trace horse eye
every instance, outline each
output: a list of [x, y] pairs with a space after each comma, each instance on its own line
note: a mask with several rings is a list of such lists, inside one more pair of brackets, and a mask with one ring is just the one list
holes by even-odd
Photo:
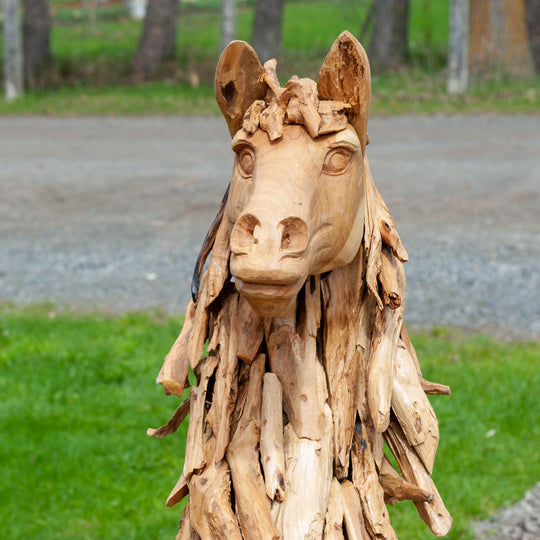
[[323, 166], [323, 173], [327, 174], [332, 175], [342, 174], [348, 167], [351, 161], [352, 152], [350, 150], [343, 148], [338, 148], [330, 151], [326, 156]]
[[237, 160], [238, 168], [242, 176], [246, 178], [251, 177], [253, 174], [255, 161], [255, 157], [253, 149], [247, 146], [242, 146], [237, 152]]

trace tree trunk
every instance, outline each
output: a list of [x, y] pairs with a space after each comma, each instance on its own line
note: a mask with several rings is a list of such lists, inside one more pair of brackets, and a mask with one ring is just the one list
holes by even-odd
[[284, 0], [258, 0], [256, 4], [252, 41], [252, 45], [259, 57], [262, 63], [269, 59], [278, 57], [281, 52], [282, 24], [283, 4]]
[[139, 43], [139, 46], [134, 58], [134, 74], [136, 79], [144, 79], [153, 76], [156, 72], [159, 65], [162, 60], [174, 57], [176, 38], [176, 27], [178, 12], [178, 0], [153, 0], [148, 3], [144, 24], [143, 34]]
[[532, 56], [527, 39], [525, 8], [524, 0], [470, 0], [469, 29], [469, 71], [471, 79], [479, 79], [483, 77], [506, 75], [523, 78], [530, 77], [534, 72]]
[[19, 0], [3, 0], [2, 4], [4, 17], [4, 83], [6, 100], [11, 101], [22, 96], [24, 91], [23, 62], [21, 32], [20, 27], [19, 4]]
[[222, 51], [232, 40], [236, 39], [236, 0], [222, 0], [221, 27], [221, 47]]
[[468, 84], [468, 28], [469, 0], [451, 0], [450, 9], [450, 13], [448, 59], [448, 71], [447, 90], [449, 94], [462, 94], [467, 90]]
[[27, 87], [36, 87], [39, 83], [39, 76], [43, 68], [51, 61], [50, 38], [51, 20], [49, 10], [49, 0], [23, 0], [24, 12], [23, 34], [24, 64], [24, 68], [26, 83]]
[[370, 48], [369, 55], [371, 65], [378, 69], [394, 69], [403, 63], [405, 59], [407, 51], [409, 4], [409, 0], [376, 0], [375, 9], [375, 17]]
[[526, 18], [528, 37], [529, 46], [533, 59], [536, 72], [540, 73], [540, 0], [525, 0]]

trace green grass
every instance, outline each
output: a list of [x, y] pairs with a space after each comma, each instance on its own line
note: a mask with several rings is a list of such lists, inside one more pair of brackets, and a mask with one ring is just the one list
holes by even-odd
[[[86, 115], [121, 115], [190, 114], [219, 115], [212, 84], [204, 84], [194, 87], [186, 83], [170, 82], [150, 82], [142, 84], [126, 86], [66, 86], [56, 90], [35, 90], [27, 93], [24, 99], [8, 103], [0, 96], [0, 115], [52, 115], [63, 116]], [[391, 115], [413, 113], [465, 113], [488, 112], [513, 113], [538, 113], [540, 109], [540, 76], [533, 81], [504, 81], [475, 86], [466, 96], [448, 96], [445, 91], [445, 80], [443, 71], [429, 74], [420, 69], [412, 69], [397, 73], [373, 77], [371, 115]]]
[[[93, 27], [83, 9], [65, 9], [66, 1], [52, 1], [56, 11], [51, 41], [55, 64], [43, 77], [42, 90], [29, 91], [24, 100], [8, 103], [0, 96], [0, 114], [100, 115], [117, 114], [217, 114], [213, 96], [213, 76], [219, 54], [220, 30], [220, 2], [212, 0], [181, 4], [177, 35], [176, 60], [162, 64], [155, 82], [135, 85], [131, 79], [132, 61], [142, 30], [142, 22], [129, 19], [120, 4], [98, 9], [97, 23]], [[406, 69], [393, 73], [373, 73], [373, 114], [396, 114], [424, 112], [464, 113], [481, 111], [515, 113], [539, 112], [540, 77], [527, 81], [498, 80], [473, 86], [466, 97], [449, 97], [445, 90], [449, 0], [411, 0], [409, 32], [409, 61]], [[278, 67], [281, 80], [285, 82], [293, 74], [315, 78], [329, 47], [344, 28], [359, 36], [370, 0], [288, 0], [285, 5], [283, 24], [283, 48]], [[237, 38], [250, 41], [253, 21], [253, 2], [249, 1], [238, 9]], [[363, 45], [369, 45], [369, 31]], [[0, 57], [4, 45], [0, 39]]]
[[[50, 306], [20, 309], [0, 304], [0, 420], [3, 428], [0, 447], [0, 519], [4, 539], [151, 539], [174, 538], [180, 509], [167, 509], [163, 503], [181, 471], [186, 429], [159, 441], [145, 436], [145, 429], [163, 424], [179, 402], [178, 398], [168, 397], [153, 383], [164, 356], [178, 333], [181, 320], [154, 313], [127, 314], [119, 317], [55, 313]], [[466, 337], [443, 329], [427, 334], [413, 336], [426, 378], [451, 385], [452, 397], [437, 396], [431, 399], [440, 422], [441, 440], [433, 477], [454, 519], [454, 527], [448, 538], [465, 539], [470, 519], [484, 518], [499, 507], [516, 502], [540, 477], [538, 450], [540, 443], [540, 417], [538, 403], [540, 343], [501, 343], [485, 336]], [[404, 502], [391, 509], [391, 518], [400, 539], [433, 538], [410, 503]], [[492, 438], [485, 435], [495, 429]]]
[[161, 425], [179, 402], [178, 398], [166, 398], [154, 382], [163, 357], [178, 331], [181, 321], [145, 314], [132, 314], [113, 319], [101, 316], [84, 315], [56, 316], [49, 310], [12, 310], [3, 306], [0, 322], [0, 421], [2, 428], [0, 451], [0, 517], [3, 539], [149, 539], [174, 538], [179, 511], [170, 511], [164, 507], [164, 501], [181, 472], [185, 435], [162, 440], [146, 437], [145, 428]]
[[194, 88], [184, 83], [147, 83], [130, 86], [87, 87], [89, 86], [63, 87], [54, 91], [41, 91], [35, 90], [27, 93], [24, 99], [8, 103], [0, 97], [0, 114], [13, 114], [18, 115], [31, 114], [64, 116], [85, 115], [122, 115], [177, 114], [218, 114], [219, 110], [215, 101], [213, 87], [206, 85]]

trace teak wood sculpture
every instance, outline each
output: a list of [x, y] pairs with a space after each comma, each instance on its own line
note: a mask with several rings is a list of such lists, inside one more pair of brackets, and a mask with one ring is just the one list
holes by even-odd
[[[190, 365], [198, 381], [167, 425], [148, 433], [159, 438], [176, 430], [189, 412], [189, 424], [183, 472], [166, 502], [170, 507], [189, 495], [177, 539], [396, 539], [385, 504], [410, 499], [435, 535], [447, 534], [452, 521], [431, 478], [439, 436], [437, 420], [426, 394], [449, 394], [449, 387], [425, 380], [403, 323], [406, 253], [389, 212], [373, 182], [365, 152], [368, 143], [367, 124], [370, 99], [370, 68], [364, 48], [346, 31], [333, 43], [316, 81], [292, 77], [282, 88], [277, 78], [275, 59], [261, 65], [253, 49], [246, 42], [232, 42], [221, 55], [216, 74], [216, 98], [230, 130], [235, 158], [231, 183], [199, 256], [184, 327], [167, 356], [157, 379], [169, 394], [183, 395]], [[398, 472], [384, 452], [385, 442], [399, 465]]]

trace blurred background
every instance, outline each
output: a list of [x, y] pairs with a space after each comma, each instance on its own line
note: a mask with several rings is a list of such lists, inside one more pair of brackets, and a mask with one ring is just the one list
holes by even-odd
[[489, 109], [526, 110], [537, 107], [538, 73], [540, 69], [540, 10], [538, 0], [339, 0], [328, 1], [240, 0], [151, 0], [3, 0], [2, 22], [4, 33], [0, 53], [4, 65], [3, 78], [8, 102], [27, 89], [29, 99], [23, 104], [0, 103], [0, 111], [69, 112], [197, 112], [214, 111], [211, 88], [216, 61], [222, 47], [234, 38], [251, 42], [263, 62], [272, 57], [279, 58], [280, 73], [285, 80], [297, 72], [314, 78], [330, 44], [345, 27], [362, 41], [370, 56], [374, 78], [374, 112], [396, 112], [407, 110]]
[[[214, 100], [213, 77], [220, 51], [232, 38], [252, 42], [262, 61], [276, 56], [282, 84], [293, 74], [315, 78], [330, 45], [345, 28], [359, 38], [369, 53], [373, 82], [368, 154], [376, 183], [390, 209], [408, 252], [406, 320], [426, 379], [452, 386], [452, 396], [430, 396], [440, 427], [441, 436], [433, 478], [455, 522], [448, 539], [540, 539], [540, 409], [538, 399], [540, 371], [540, 0], [198, 0], [2, 0], [0, 6], [0, 391], [0, 537], [8, 539], [174, 539], [183, 504], [167, 509], [164, 502], [181, 473], [187, 425], [163, 440], [146, 438], [145, 429], [164, 424], [181, 401], [153, 384], [163, 359], [181, 329], [194, 261], [230, 177], [232, 158], [229, 135]], [[433, 538], [409, 500], [388, 509], [398, 537], [404, 540]]]

